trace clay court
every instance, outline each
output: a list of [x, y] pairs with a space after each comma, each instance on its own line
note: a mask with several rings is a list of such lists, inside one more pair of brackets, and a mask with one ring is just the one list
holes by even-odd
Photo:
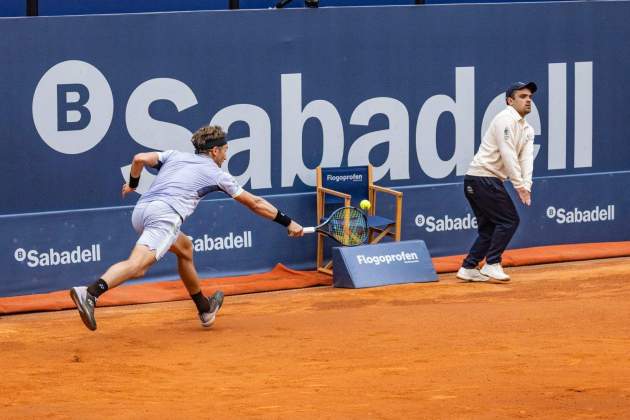
[[3, 316], [0, 320], [0, 414], [2, 418], [283, 418], [627, 418], [630, 412], [630, 258], [611, 259], [511, 268], [512, 283], [463, 284], [451, 274], [441, 274], [439, 283], [415, 284], [356, 290], [322, 287], [234, 296], [228, 296], [215, 326], [208, 330], [200, 329], [191, 301], [98, 308], [99, 329], [92, 333], [83, 326], [75, 310]]

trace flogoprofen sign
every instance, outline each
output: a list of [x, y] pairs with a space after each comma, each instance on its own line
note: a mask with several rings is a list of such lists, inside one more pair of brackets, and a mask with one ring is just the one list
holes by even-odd
[[385, 285], [416, 282], [429, 282], [437, 280], [437, 276], [427, 248], [424, 241], [418, 240], [384, 243], [354, 247], [339, 247], [333, 249], [333, 283], [335, 287], [357, 288], [381, 286]]

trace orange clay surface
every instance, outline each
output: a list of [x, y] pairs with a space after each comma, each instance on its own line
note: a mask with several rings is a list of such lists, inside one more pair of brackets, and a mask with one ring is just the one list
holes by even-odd
[[347, 290], [325, 287], [227, 297], [213, 329], [200, 328], [192, 302], [186, 301], [119, 307], [97, 308], [98, 331], [87, 331], [75, 310], [4, 316], [0, 317], [0, 418], [72, 418], [159, 419], [312, 418], [346, 419], [529, 418], [630, 418], [630, 258], [613, 259], [511, 268], [507, 270], [514, 278], [509, 284], [475, 284], [458, 282], [452, 274], [440, 275], [440, 283], [416, 284], [357, 290]]

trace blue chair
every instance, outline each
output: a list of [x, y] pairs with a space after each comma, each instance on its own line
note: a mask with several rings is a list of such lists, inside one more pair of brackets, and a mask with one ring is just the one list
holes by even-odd
[[[344, 206], [353, 206], [358, 208], [361, 201], [366, 199], [370, 202], [371, 206], [367, 213], [368, 229], [368, 244], [374, 244], [387, 237], [400, 242], [402, 210], [402, 193], [391, 189], [374, 185], [372, 179], [373, 169], [371, 165], [359, 166], [336, 168], [330, 168], [316, 167], [317, 199], [317, 218], [321, 223], [334, 209]], [[324, 247], [325, 235], [317, 233], [317, 270], [332, 275], [332, 261], [324, 262]], [[385, 217], [377, 212], [377, 195], [381, 193], [392, 196], [395, 201], [393, 217]]]

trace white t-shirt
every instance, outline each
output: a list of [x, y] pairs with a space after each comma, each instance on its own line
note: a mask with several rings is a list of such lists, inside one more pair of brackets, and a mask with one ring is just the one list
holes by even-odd
[[170, 205], [184, 220], [193, 213], [199, 202], [206, 194], [217, 191], [222, 191], [232, 197], [236, 197], [244, 191], [229, 173], [222, 171], [214, 161], [209, 156], [180, 152], [173, 149], [158, 153], [161, 166], [157, 176], [148, 191], [142, 195], [137, 204], [154, 201], [161, 201]]

